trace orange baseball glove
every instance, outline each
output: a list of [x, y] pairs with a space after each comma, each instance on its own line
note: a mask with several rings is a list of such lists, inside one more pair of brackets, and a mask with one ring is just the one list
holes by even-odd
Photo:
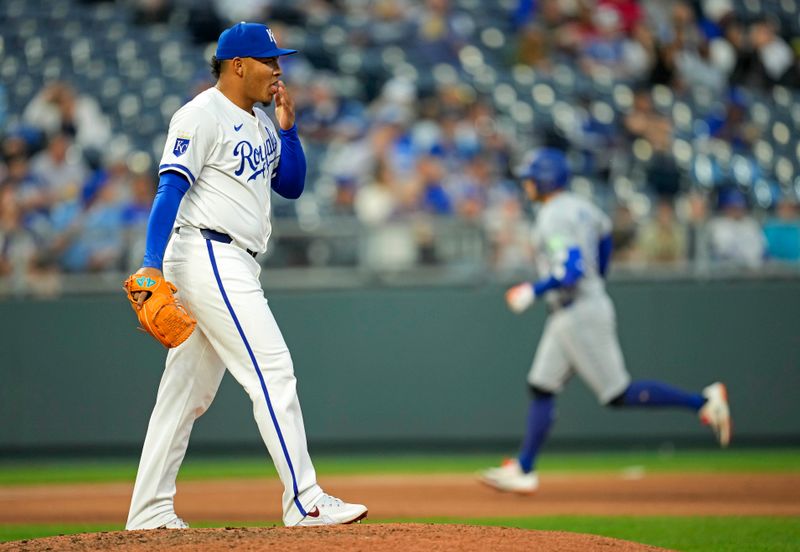
[[[188, 311], [176, 298], [177, 288], [170, 282], [161, 277], [155, 277], [138, 274], [133, 274], [124, 282], [123, 286], [127, 293], [127, 297], [138, 317], [142, 329], [151, 335], [163, 345], [168, 348], [176, 347], [185, 341], [192, 333], [196, 325], [196, 321]], [[140, 306], [138, 301], [133, 296], [138, 292], [148, 292], [149, 294]]]

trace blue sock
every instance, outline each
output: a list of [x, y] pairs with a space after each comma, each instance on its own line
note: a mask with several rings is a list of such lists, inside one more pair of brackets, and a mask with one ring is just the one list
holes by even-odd
[[681, 406], [695, 410], [699, 410], [705, 402], [705, 398], [699, 393], [689, 393], [658, 381], [639, 380], [631, 383], [623, 396], [622, 406], [639, 406], [650, 407]]
[[555, 404], [555, 399], [552, 395], [545, 397], [538, 397], [532, 400], [528, 411], [526, 433], [521, 448], [518, 460], [523, 471], [527, 473], [533, 470], [535, 462], [539, 449], [546, 439], [550, 429], [554, 420]]

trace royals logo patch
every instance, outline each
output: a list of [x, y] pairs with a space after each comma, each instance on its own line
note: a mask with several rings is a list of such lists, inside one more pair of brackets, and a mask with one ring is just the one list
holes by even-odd
[[190, 139], [187, 137], [177, 137], [173, 150], [173, 154], [177, 157], [179, 157], [184, 154], [187, 150], [190, 144]]

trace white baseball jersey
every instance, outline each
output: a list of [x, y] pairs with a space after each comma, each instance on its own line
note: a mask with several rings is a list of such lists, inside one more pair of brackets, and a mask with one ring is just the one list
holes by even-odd
[[270, 210], [271, 180], [277, 169], [281, 152], [281, 144], [273, 123], [262, 110], [254, 108], [254, 116], [237, 106], [217, 89], [212, 87], [198, 95], [176, 112], [171, 121], [159, 172], [174, 171], [181, 173], [188, 179], [190, 186], [180, 205], [176, 219], [176, 227], [189, 226], [214, 230], [230, 235], [239, 246], [259, 252], [266, 251], [268, 239], [271, 233]]
[[591, 388], [601, 403], [606, 404], [625, 390], [630, 382], [616, 332], [615, 308], [605, 291], [605, 284], [598, 268], [598, 242], [611, 231], [611, 221], [600, 209], [587, 200], [569, 191], [559, 193], [544, 204], [538, 213], [534, 233], [537, 267], [540, 277], [563, 276], [563, 266], [569, 249], [577, 247], [581, 251], [583, 276], [573, 289], [559, 289], [548, 292], [545, 299], [554, 310], [548, 318], [528, 377], [528, 383], [541, 389], [558, 393], [573, 374], [577, 373]]

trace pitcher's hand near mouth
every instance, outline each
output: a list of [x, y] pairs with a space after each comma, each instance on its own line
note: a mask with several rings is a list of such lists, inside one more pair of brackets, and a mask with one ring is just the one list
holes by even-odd
[[287, 89], [283, 81], [279, 80], [275, 86], [277, 89], [274, 96], [275, 106], [275, 112], [281, 129], [285, 130], [289, 130], [295, 125], [295, 106], [294, 101]]

